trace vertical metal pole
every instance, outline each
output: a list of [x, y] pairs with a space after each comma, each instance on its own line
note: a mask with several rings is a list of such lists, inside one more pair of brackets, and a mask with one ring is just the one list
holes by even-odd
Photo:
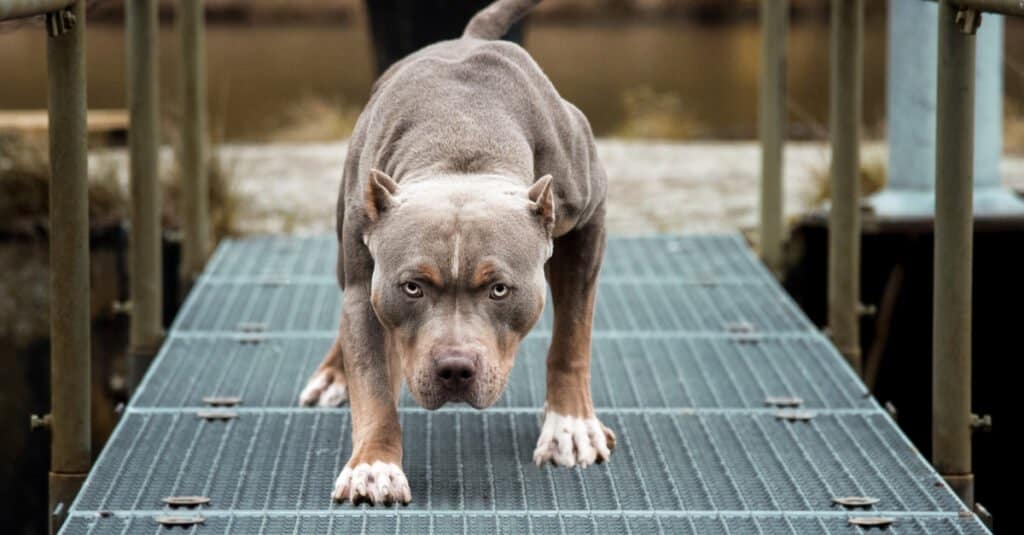
[[831, 4], [831, 81], [830, 118], [832, 151], [831, 172], [831, 184], [832, 198], [829, 223], [828, 322], [832, 340], [859, 376], [862, 372], [859, 338], [860, 265], [860, 213], [859, 142], [862, 96], [862, 54], [863, 0], [833, 0]]
[[949, 0], [941, 0], [939, 11], [937, 94], [934, 289], [933, 353], [933, 462], [937, 469], [970, 509], [973, 508], [973, 478], [971, 460], [971, 379], [972, 219], [975, 65], [975, 35], [978, 13], [960, 10]]
[[761, 76], [759, 118], [759, 135], [762, 149], [760, 199], [760, 255], [762, 260], [774, 273], [779, 274], [782, 268], [782, 248], [784, 229], [784, 214], [782, 177], [783, 171], [783, 146], [786, 129], [786, 39], [788, 24], [788, 0], [761, 0], [760, 8], [762, 45], [761, 50]]
[[179, 25], [182, 51], [181, 64], [182, 124], [180, 152], [180, 166], [182, 182], [181, 214], [184, 228], [182, 271], [182, 278], [189, 283], [200, 274], [210, 249], [206, 115], [207, 117], [206, 86], [204, 11], [202, 0], [180, 0]]
[[[85, 30], [86, 26], [84, 0], [68, 8], [75, 18], [75, 25], [68, 32], [47, 38], [48, 96], [51, 179], [49, 192], [50, 248], [51, 396], [52, 430], [49, 482], [50, 532], [56, 532], [88, 472], [91, 458], [90, 385], [90, 281], [86, 113]], [[47, 15], [50, 21], [61, 13]]]
[[130, 345], [131, 361], [130, 380], [134, 389], [162, 341], [162, 293], [161, 208], [158, 175], [158, 156], [159, 152], [157, 6], [152, 0], [129, 0], [126, 4], [128, 101], [131, 120], [129, 132], [131, 188], [131, 330]]

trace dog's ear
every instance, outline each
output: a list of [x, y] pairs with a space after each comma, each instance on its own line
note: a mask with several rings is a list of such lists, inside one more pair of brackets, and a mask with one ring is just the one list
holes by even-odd
[[542, 224], [549, 232], [554, 228], [555, 212], [553, 189], [552, 183], [553, 179], [551, 175], [545, 175], [535, 181], [528, 192], [528, 197], [533, 204], [531, 208], [541, 219]]
[[365, 209], [371, 221], [375, 221], [387, 210], [394, 204], [393, 197], [398, 192], [398, 186], [390, 176], [376, 169], [371, 169], [368, 178], [365, 189]]

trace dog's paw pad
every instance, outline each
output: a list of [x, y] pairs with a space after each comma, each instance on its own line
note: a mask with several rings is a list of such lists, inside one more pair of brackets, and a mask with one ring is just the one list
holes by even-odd
[[540, 466], [547, 462], [560, 466], [571, 467], [578, 465], [584, 467], [594, 463], [600, 463], [609, 459], [615, 442], [615, 435], [596, 418], [581, 418], [563, 415], [553, 412], [547, 412], [533, 457], [534, 463]]
[[395, 464], [378, 461], [371, 464], [365, 463], [358, 464], [353, 467], [346, 466], [336, 480], [332, 494], [332, 498], [337, 501], [350, 501], [354, 504], [365, 502], [372, 504], [379, 504], [390, 505], [395, 503], [408, 504], [411, 500], [411, 491], [405, 475], [401, 468]]
[[315, 373], [302, 391], [299, 398], [300, 405], [305, 406], [336, 407], [345, 403], [348, 399], [347, 388], [340, 373], [334, 373], [325, 370]]

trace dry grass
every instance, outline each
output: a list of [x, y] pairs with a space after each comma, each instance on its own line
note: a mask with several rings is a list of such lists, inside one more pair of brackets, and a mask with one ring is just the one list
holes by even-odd
[[[47, 149], [44, 143], [10, 135], [0, 136], [0, 233], [19, 235], [33, 235], [48, 228], [49, 189], [50, 177]], [[128, 193], [118, 178], [117, 168], [110, 163], [89, 166], [89, 216], [91, 225], [97, 227], [112, 224], [126, 217], [128, 205]]]
[[[210, 226], [214, 242], [219, 242], [222, 238], [236, 236], [238, 232], [238, 215], [240, 211], [242, 200], [235, 190], [234, 175], [234, 164], [218, 156], [216, 150], [211, 150], [211, 155], [208, 161], [208, 184], [210, 215]], [[182, 194], [180, 169], [175, 166], [168, 177], [163, 179], [163, 226], [170, 228], [181, 228], [179, 208]]]
[[[877, 157], [862, 159], [860, 168], [861, 196], [866, 197], [879, 191], [885, 187], [887, 179], [887, 164], [885, 160]], [[813, 179], [816, 186], [809, 201], [809, 206], [820, 206], [831, 199], [831, 186], [830, 167], [826, 165], [812, 169]]]
[[[15, 136], [0, 136], [0, 234], [35, 235], [45, 232], [48, 226], [49, 186], [50, 178], [47, 149], [44, 143]], [[119, 170], [117, 161], [112, 159], [92, 159], [89, 171], [89, 213], [90, 225], [95, 228], [111, 226], [130, 217], [130, 195]], [[237, 215], [241, 201], [234, 189], [231, 166], [216, 156], [217, 151], [211, 148], [209, 168], [209, 183], [212, 231], [216, 240], [235, 234]], [[180, 180], [176, 165], [161, 178], [163, 189], [163, 224], [166, 229], [179, 227], [177, 206], [180, 195]]]
[[276, 142], [306, 142], [340, 140], [350, 136], [354, 128], [360, 112], [360, 107], [350, 105], [341, 100], [331, 100], [317, 95], [299, 99], [288, 108], [265, 141]]
[[619, 128], [615, 133], [616, 137], [639, 139], [673, 139], [680, 140], [693, 139], [700, 136], [702, 130], [699, 122], [686, 109], [679, 94], [671, 92], [659, 92], [647, 86], [641, 86], [626, 90], [622, 96], [625, 110], [625, 116]]
[[1006, 99], [1006, 109], [1004, 113], [1004, 151], [1011, 154], [1024, 154], [1024, 104], [1020, 100]]

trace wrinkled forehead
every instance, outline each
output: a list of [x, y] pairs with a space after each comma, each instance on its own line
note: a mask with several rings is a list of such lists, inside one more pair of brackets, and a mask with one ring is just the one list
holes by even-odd
[[510, 276], [535, 269], [546, 260], [549, 243], [542, 228], [529, 211], [527, 200], [510, 196], [506, 199], [491, 195], [476, 199], [464, 200], [460, 202], [409, 200], [403, 202], [371, 231], [369, 241], [376, 264], [394, 270], [410, 264], [425, 265], [439, 272], [435, 274], [444, 280], [455, 279], [466, 280], [489, 265], [495, 271], [508, 271]]

